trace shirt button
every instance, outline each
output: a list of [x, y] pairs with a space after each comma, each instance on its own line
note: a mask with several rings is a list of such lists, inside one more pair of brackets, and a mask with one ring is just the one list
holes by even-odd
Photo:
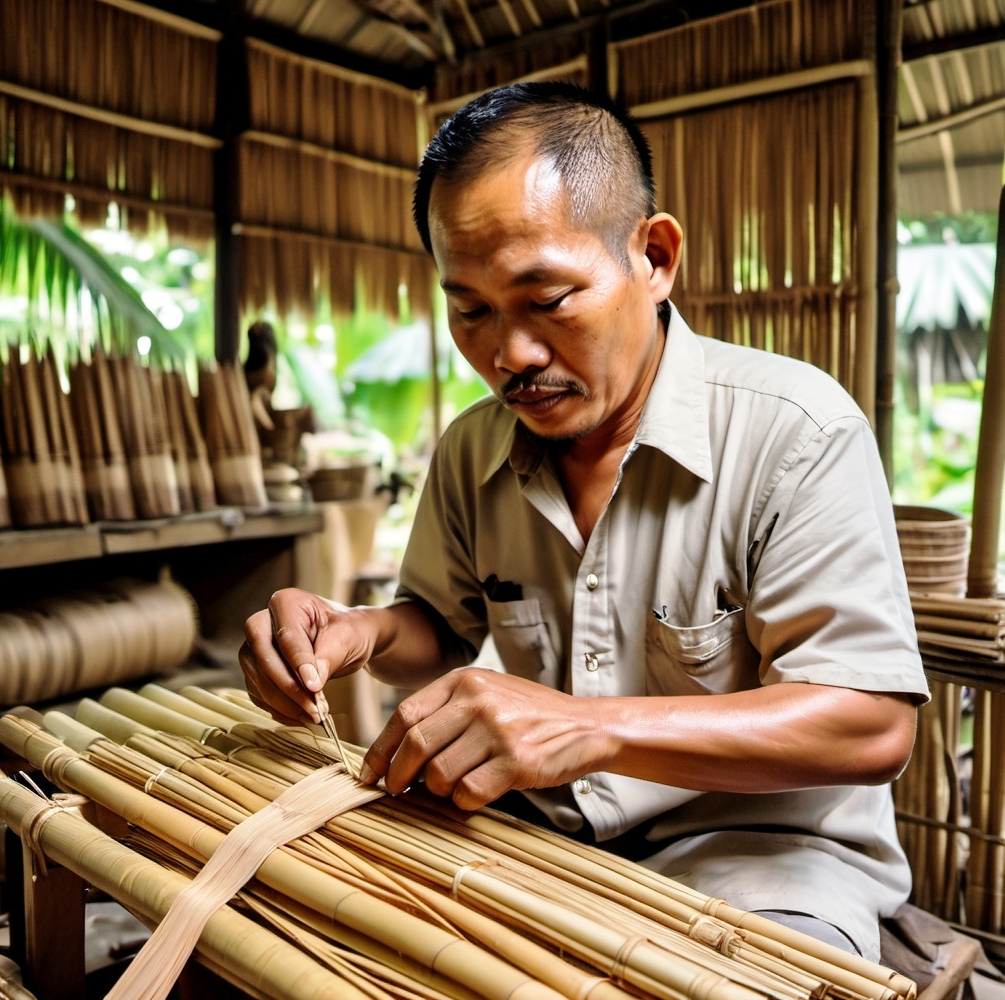
[[573, 782], [573, 790], [577, 793], [583, 795], [589, 794], [592, 790], [592, 786], [590, 782], [587, 778], [580, 778]]
[[597, 656], [592, 653], [585, 653], [585, 664], [587, 672], [594, 672], [598, 670], [599, 666], [599, 662]]
[[591, 591], [595, 590], [599, 583], [599, 580], [596, 574], [590, 573], [586, 578], [586, 586]]

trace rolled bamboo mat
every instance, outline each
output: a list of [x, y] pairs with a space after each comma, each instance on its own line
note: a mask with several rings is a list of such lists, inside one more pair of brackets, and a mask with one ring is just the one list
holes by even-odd
[[82, 691], [152, 675], [169, 673], [186, 663], [199, 632], [194, 602], [185, 590], [170, 580], [155, 583], [125, 579], [110, 582], [99, 588], [48, 598], [27, 606], [0, 611], [0, 705], [9, 706], [24, 702], [40, 702]]
[[81, 452], [84, 479], [89, 512], [94, 520], [130, 520], [136, 518], [136, 513], [118, 407], [108, 360], [99, 344], [90, 363], [80, 360], [70, 368], [70, 401], [73, 421]]
[[218, 499], [221, 503], [242, 506], [263, 506], [267, 503], [258, 437], [254, 422], [247, 385], [242, 371], [235, 365], [221, 365], [213, 369], [202, 368], [199, 375], [199, 415], [211, 465]]
[[57, 368], [51, 350], [40, 357], [32, 347], [24, 359], [13, 349], [0, 374], [0, 447], [12, 521], [15, 526], [25, 528], [62, 524], [82, 524], [88, 521], [84, 482], [77, 442], [67, 398], [60, 385]]
[[170, 447], [163, 395], [156, 392], [153, 373], [132, 357], [119, 356], [108, 359], [117, 401], [137, 514], [142, 518], [155, 518], [177, 515], [182, 511], [177, 474]]
[[[242, 693], [178, 692], [200, 708], [191, 718], [177, 698], [165, 698], [149, 685], [137, 696], [106, 695], [84, 724], [55, 712], [45, 715], [46, 731], [12, 712], [0, 719], [0, 741], [43, 771], [61, 788], [85, 794], [138, 831], [130, 845], [165, 868], [165, 882], [194, 875], [211, 855], [229, 850], [224, 836], [310, 774], [318, 785], [318, 812], [334, 817], [269, 854], [233, 903], [257, 923], [368, 997], [625, 999], [629, 996], [703, 1000], [912, 998], [916, 987], [905, 977], [693, 891], [630, 862], [486, 810], [467, 815], [418, 791], [391, 799], [358, 784], [337, 761], [335, 745], [318, 731], [280, 726], [258, 711]], [[213, 961], [236, 978], [271, 953], [236, 945]], [[147, 913], [123, 864], [123, 878], [110, 869], [102, 874], [105, 889], [130, 908]], [[297, 977], [289, 977], [278, 990], [259, 983], [260, 995], [298, 998], [322, 994], [302, 991]], [[12, 826], [21, 823], [16, 808], [0, 800]], [[37, 834], [43, 849], [53, 820]], [[219, 731], [193, 738], [208, 725]]]

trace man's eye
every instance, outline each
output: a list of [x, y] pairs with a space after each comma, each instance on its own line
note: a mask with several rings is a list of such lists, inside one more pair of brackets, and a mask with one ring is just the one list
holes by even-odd
[[488, 307], [484, 305], [480, 305], [470, 309], [458, 309], [459, 316], [466, 321], [470, 321], [481, 317], [488, 311]]
[[565, 299], [568, 293], [565, 293], [555, 298], [544, 302], [534, 302], [533, 307], [536, 311], [545, 312], [553, 311], [558, 308]]

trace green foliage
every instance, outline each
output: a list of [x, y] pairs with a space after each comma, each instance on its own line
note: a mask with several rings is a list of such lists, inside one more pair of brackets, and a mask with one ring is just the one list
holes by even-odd
[[997, 228], [997, 214], [993, 212], [968, 211], [958, 216], [951, 216], [944, 213], [935, 213], [925, 216], [899, 220], [900, 243], [995, 243]]
[[171, 333], [145, 303], [141, 295], [109, 260], [76, 230], [68, 217], [58, 221], [39, 219], [22, 220], [16, 217], [8, 199], [0, 199], [0, 296], [4, 307], [0, 312], [0, 338], [8, 343], [27, 342], [51, 344], [61, 356], [78, 354], [83, 344], [102, 343], [105, 348], [134, 353], [145, 337], [151, 355], [166, 367], [183, 363], [192, 345]]

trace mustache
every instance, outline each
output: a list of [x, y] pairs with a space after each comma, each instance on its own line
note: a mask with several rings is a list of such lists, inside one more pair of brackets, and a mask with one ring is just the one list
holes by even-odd
[[515, 394], [532, 388], [550, 390], [567, 391], [586, 397], [588, 393], [587, 387], [577, 380], [539, 373], [514, 374], [503, 386], [500, 391], [502, 398], [507, 401]]

